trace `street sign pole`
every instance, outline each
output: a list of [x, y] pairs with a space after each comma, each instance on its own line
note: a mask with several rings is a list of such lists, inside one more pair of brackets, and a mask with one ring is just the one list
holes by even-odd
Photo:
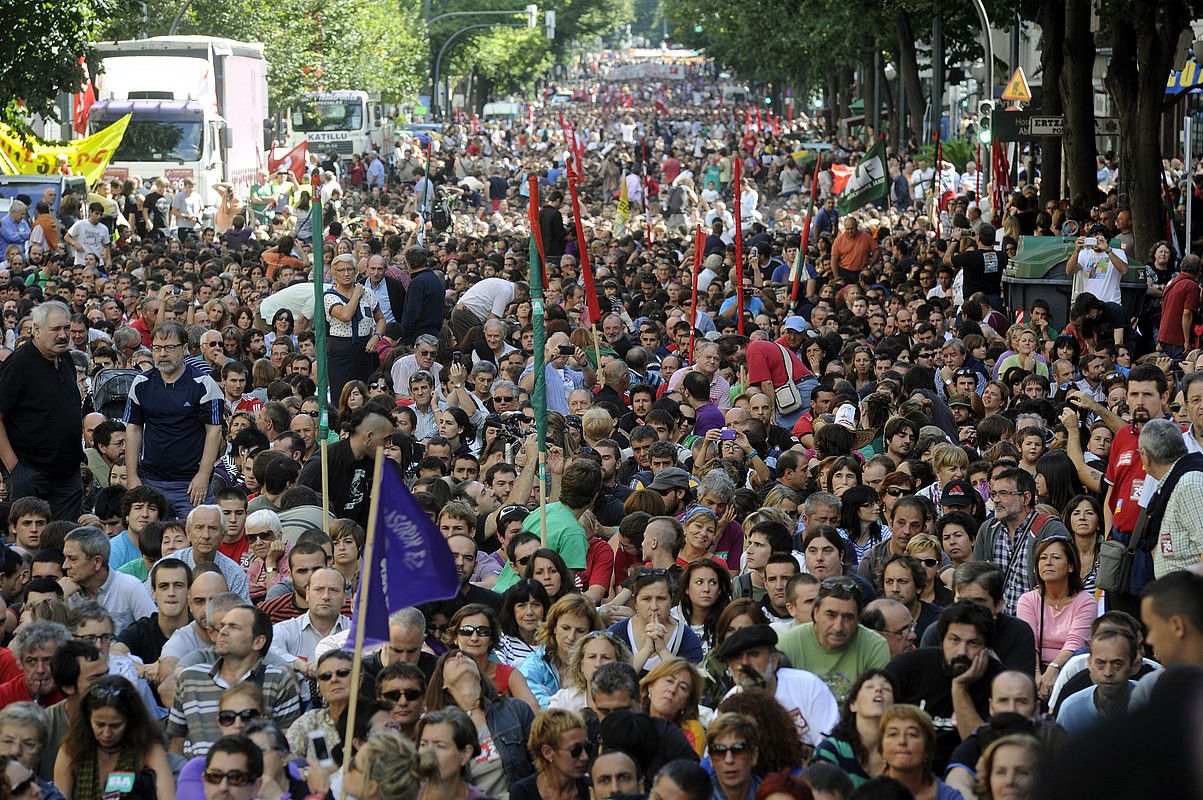
[[1188, 114], [1184, 119], [1183, 128], [1185, 163], [1187, 167], [1188, 180], [1186, 188], [1185, 227], [1184, 241], [1182, 250], [1183, 254], [1191, 253], [1192, 219], [1193, 177], [1193, 160], [1191, 132], [1192, 122], [1192, 117]]

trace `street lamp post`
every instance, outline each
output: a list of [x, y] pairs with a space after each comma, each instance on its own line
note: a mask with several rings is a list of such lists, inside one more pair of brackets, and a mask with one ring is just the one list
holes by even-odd
[[[450, 44], [463, 34], [477, 29], [496, 27], [525, 27], [525, 25], [519, 24], [491, 23], [477, 23], [460, 29], [454, 33], [443, 43], [436, 57], [432, 78], [432, 93], [431, 100], [433, 108], [441, 111], [441, 107], [438, 102], [438, 94], [442, 60]], [[448, 107], [450, 107], [450, 97], [448, 97]]]

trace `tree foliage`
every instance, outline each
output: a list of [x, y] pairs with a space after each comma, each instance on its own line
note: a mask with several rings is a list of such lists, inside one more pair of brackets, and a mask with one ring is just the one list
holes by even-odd
[[451, 74], [463, 74], [474, 68], [488, 81], [496, 94], [500, 95], [520, 93], [527, 89], [553, 65], [549, 43], [541, 29], [515, 28], [502, 28], [472, 38], [468, 47], [463, 48], [452, 63]]
[[[288, 3], [266, 3], [259, 0], [192, 0], [177, 32], [263, 42], [268, 65], [270, 100], [274, 109], [285, 107], [306, 91], [356, 89], [395, 98], [411, 96], [425, 85], [425, 45], [420, 8], [415, 0], [294, 0]], [[166, 35], [180, 0], [147, 0], [147, 30], [150, 35]], [[137, 16], [126, 13], [106, 31], [106, 38], [129, 38], [138, 34]], [[140, 6], [140, 0], [121, 0], [128, 8]]]
[[32, 116], [58, 119], [57, 99], [60, 92], [76, 92], [84, 75], [79, 63], [79, 56], [85, 56], [102, 23], [113, 11], [115, 4], [105, 0], [0, 0], [0, 16], [10, 34], [0, 38], [0, 97], [6, 98], [0, 108], [0, 121], [28, 133], [27, 119]]

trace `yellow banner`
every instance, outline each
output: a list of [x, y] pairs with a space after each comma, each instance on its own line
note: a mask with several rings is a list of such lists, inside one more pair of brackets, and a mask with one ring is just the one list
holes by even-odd
[[623, 174], [618, 204], [612, 227], [612, 234], [615, 236], [621, 236], [625, 230], [630, 217], [630, 206], [628, 195], [626, 179], [626, 175]]
[[46, 143], [34, 138], [27, 144], [8, 126], [0, 124], [0, 172], [7, 174], [54, 174], [59, 155], [65, 155], [72, 174], [84, 177], [90, 186], [100, 179], [115, 150], [120, 143], [129, 124], [132, 115], [126, 115], [109, 126], [91, 136], [62, 145]]

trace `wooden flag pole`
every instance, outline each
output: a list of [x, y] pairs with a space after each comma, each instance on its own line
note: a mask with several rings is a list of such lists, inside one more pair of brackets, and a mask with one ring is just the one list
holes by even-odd
[[596, 366], [595, 373], [595, 378], [601, 388], [605, 388], [605, 379], [601, 364], [600, 341], [596, 322], [591, 322], [591, 332], [594, 346]]
[[[344, 775], [348, 772], [351, 762], [359, 693], [358, 688], [362, 671], [362, 655], [369, 587], [374, 569], [374, 542], [376, 531], [381, 478], [384, 456], [382, 447], [377, 447], [375, 455], [368, 521], [360, 573], [360, 584], [358, 588], [354, 649], [352, 656], [351, 693], [347, 714], [346, 733], [344, 737], [342, 771]], [[341, 785], [339, 796], [341, 800], [346, 800], [346, 782]]]

